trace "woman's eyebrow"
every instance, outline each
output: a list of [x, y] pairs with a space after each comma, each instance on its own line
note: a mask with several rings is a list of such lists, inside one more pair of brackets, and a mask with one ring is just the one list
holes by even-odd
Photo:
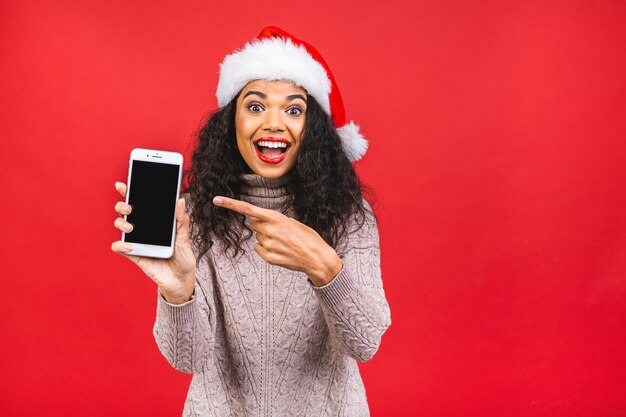
[[292, 101], [298, 98], [302, 99], [306, 104], [307, 102], [307, 101], [305, 97], [300, 94], [295, 94], [287, 96], [287, 101]]
[[246, 93], [243, 98], [245, 98], [250, 95], [254, 94], [259, 96], [264, 99], [268, 98], [267, 97], [264, 93], [252, 90]]
[[[261, 92], [253, 90], [251, 90], [246, 93], [243, 98], [245, 99], [247, 96], [252, 95], [257, 95], [263, 99], [267, 99], [267, 95]], [[286, 97], [286, 101], [292, 101], [298, 98], [302, 99], [305, 103], [307, 102], [306, 98], [303, 95], [299, 94], [294, 94]]]

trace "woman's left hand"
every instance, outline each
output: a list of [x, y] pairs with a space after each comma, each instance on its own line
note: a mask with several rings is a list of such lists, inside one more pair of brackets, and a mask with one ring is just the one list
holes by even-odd
[[313, 229], [300, 222], [277, 211], [258, 207], [246, 202], [226, 197], [217, 196], [212, 200], [215, 205], [229, 209], [250, 217], [249, 223], [256, 236], [257, 242], [254, 246], [254, 250], [268, 263], [281, 266], [291, 270], [304, 272], [315, 286], [321, 286], [328, 283], [341, 271], [343, 263], [333, 248], [325, 242], [319, 234]]

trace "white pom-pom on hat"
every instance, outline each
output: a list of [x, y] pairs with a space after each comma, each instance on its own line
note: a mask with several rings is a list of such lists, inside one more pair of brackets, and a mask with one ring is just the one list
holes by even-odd
[[320, 54], [309, 44], [296, 38], [279, 28], [267, 25], [261, 32], [257, 38], [240, 49], [226, 56], [220, 65], [220, 74], [216, 94], [219, 106], [222, 107], [229, 103], [248, 82], [258, 79], [273, 80], [289, 80], [302, 87], [319, 102], [324, 111], [330, 115], [341, 138], [344, 151], [351, 161], [359, 160], [366, 152], [368, 143], [359, 131], [359, 127], [351, 121], [347, 124], [343, 101], [332, 73]]
[[355, 125], [353, 121], [352, 121], [337, 129], [342, 141], [343, 148], [346, 154], [351, 161], [359, 160], [367, 151], [368, 143], [367, 141], [359, 131], [359, 126]]

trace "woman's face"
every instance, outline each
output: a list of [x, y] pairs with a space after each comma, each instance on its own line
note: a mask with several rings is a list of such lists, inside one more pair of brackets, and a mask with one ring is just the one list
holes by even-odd
[[253, 172], [265, 178], [279, 178], [289, 171], [295, 164], [301, 145], [305, 123], [306, 105], [307, 94], [305, 90], [290, 82], [280, 81], [255, 80], [248, 83], [241, 92], [237, 100], [235, 123], [238, 148], [244, 160]]

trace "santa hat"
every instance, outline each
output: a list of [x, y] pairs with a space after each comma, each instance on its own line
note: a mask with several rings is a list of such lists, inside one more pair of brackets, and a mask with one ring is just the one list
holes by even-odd
[[302, 87], [321, 104], [322, 108], [330, 115], [341, 138], [344, 151], [351, 161], [359, 160], [367, 151], [367, 141], [359, 132], [359, 126], [351, 122], [346, 122], [344, 106], [337, 84], [329, 68], [319, 53], [309, 44], [296, 38], [277, 27], [269, 26], [263, 29], [257, 38], [240, 49], [226, 56], [220, 66], [220, 74], [216, 94], [219, 107], [224, 107], [243, 89], [248, 82], [258, 79], [271, 80], [289, 80]]

